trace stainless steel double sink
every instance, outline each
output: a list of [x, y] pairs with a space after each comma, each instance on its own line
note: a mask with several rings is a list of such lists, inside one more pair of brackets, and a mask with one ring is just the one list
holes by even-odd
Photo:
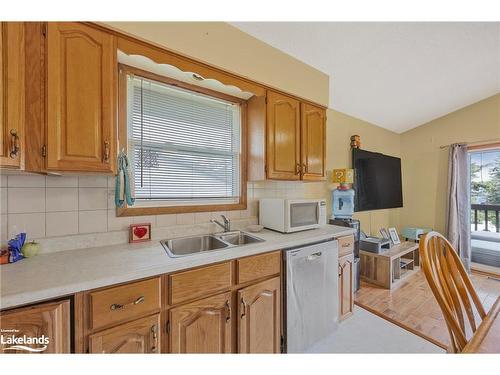
[[263, 239], [241, 231], [232, 231], [222, 233], [184, 237], [164, 240], [160, 241], [169, 256], [174, 257], [180, 257], [203, 252], [219, 250], [255, 243], [264, 242]]

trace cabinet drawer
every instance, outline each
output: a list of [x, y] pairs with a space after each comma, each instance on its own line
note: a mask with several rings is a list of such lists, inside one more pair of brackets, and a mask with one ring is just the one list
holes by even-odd
[[352, 235], [348, 235], [350, 236], [340, 237], [338, 238], [339, 254], [339, 258], [346, 255], [353, 253], [354, 249], [354, 236]]
[[156, 278], [124, 285], [90, 293], [91, 328], [94, 329], [114, 323], [137, 317], [140, 317], [160, 309], [160, 278]]
[[275, 252], [269, 253], [243, 258], [237, 260], [237, 282], [239, 284], [280, 273], [281, 254], [279, 250]]
[[197, 269], [178, 273], [169, 276], [170, 296], [170, 303], [175, 304], [184, 301], [207, 295], [213, 292], [230, 288], [231, 284], [231, 268], [230, 261], [226, 263], [218, 264]]

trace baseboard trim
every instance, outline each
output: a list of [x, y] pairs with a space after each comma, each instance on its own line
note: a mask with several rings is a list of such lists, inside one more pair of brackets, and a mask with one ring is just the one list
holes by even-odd
[[500, 269], [497, 267], [490, 266], [478, 264], [479, 263], [472, 263], [471, 266], [471, 272], [477, 274], [492, 277], [490, 278], [500, 279]]
[[447, 344], [442, 343], [439, 341], [418, 331], [413, 328], [406, 325], [370, 307], [356, 301], [354, 303], [361, 308], [362, 308], [398, 326], [438, 346], [445, 350], [449, 350]]

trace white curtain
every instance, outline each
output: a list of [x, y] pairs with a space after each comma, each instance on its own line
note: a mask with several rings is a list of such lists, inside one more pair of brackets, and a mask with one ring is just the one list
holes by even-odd
[[470, 271], [471, 252], [470, 229], [470, 207], [469, 188], [470, 184], [469, 177], [469, 163], [468, 158], [467, 145], [463, 144], [454, 144], [450, 146], [448, 166], [448, 188], [446, 218], [446, 236], [458, 253], [466, 269]]

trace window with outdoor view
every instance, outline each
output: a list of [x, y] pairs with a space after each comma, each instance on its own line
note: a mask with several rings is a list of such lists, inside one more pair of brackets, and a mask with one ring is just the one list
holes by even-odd
[[224, 205], [241, 203], [241, 170], [242, 154], [241, 105], [239, 101], [234, 102], [132, 74], [127, 74], [126, 78], [128, 153], [134, 179], [136, 204], [150, 206]]

